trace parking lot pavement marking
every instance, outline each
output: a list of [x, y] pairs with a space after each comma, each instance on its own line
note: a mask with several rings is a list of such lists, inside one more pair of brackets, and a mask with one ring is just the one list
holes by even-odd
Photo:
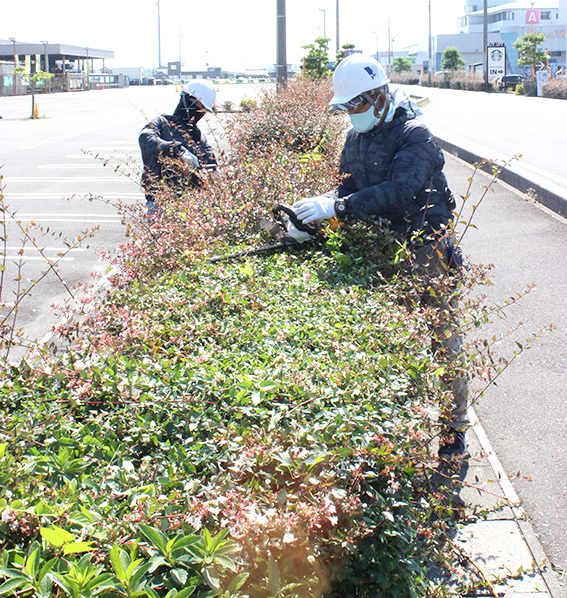
[[[20, 261], [24, 262], [37, 261], [47, 262], [46, 258], [42, 256], [26, 256], [18, 254], [14, 255], [2, 254], [4, 253], [0, 252], [0, 257], [5, 260]], [[76, 259], [73, 257], [61, 257], [57, 256], [49, 259], [52, 262], [66, 262], [73, 261]]]
[[111, 181], [117, 183], [125, 183], [134, 184], [140, 186], [137, 182], [127, 177], [120, 177], [116, 176], [106, 177], [94, 176], [90, 177], [86, 176], [82, 177], [69, 177], [56, 176], [52, 177], [6, 177], [2, 180], [4, 184], [11, 183], [25, 183], [32, 182], [36, 183], [41, 182], [64, 182], [68, 183], [87, 182], [106, 182]]
[[45, 213], [25, 214], [27, 213], [16, 213], [15, 215], [11, 215], [6, 218], [6, 224], [15, 223], [23, 220], [37, 223], [44, 222], [60, 222], [94, 224], [92, 223], [118, 224], [122, 223], [122, 219], [115, 214], [80, 214], [79, 219], [76, 213], [72, 213], [68, 214], [60, 213], [53, 214]]

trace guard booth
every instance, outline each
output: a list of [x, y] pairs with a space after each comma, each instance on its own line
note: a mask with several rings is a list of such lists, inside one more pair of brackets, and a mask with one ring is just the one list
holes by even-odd
[[[23, 66], [27, 74], [33, 74], [41, 70], [55, 75], [42, 86], [36, 88], [35, 93], [70, 91], [91, 89], [91, 83], [90, 78], [94, 73], [96, 65], [104, 71], [106, 59], [112, 59], [115, 52], [86, 47], [72, 46], [61, 44], [51, 44], [47, 42], [37, 43], [28, 43], [20, 42], [12, 38], [10, 41], [0, 40], [0, 63], [11, 63], [11, 70], [12, 82], [9, 74], [4, 75], [0, 68], [0, 78], [3, 84], [0, 90], [1, 95], [25, 95], [28, 91], [28, 86], [22, 78], [14, 75], [14, 66]], [[92, 83], [98, 87], [100, 83]]]

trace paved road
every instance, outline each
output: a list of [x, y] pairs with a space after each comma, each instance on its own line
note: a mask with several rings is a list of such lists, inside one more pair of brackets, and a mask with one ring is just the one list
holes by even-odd
[[[99, 251], [114, 252], [124, 233], [122, 219], [115, 206], [119, 200], [128, 206], [142, 206], [144, 202], [139, 186], [140, 158], [137, 137], [145, 122], [159, 112], [173, 112], [180, 94], [174, 85], [58, 94], [37, 97], [40, 119], [30, 121], [31, 101], [29, 97], [0, 97], [0, 163], [6, 203], [16, 218], [8, 220], [7, 265], [2, 301], [12, 303], [20, 283], [17, 279], [21, 265], [23, 285], [30, 285], [29, 280], [38, 280], [47, 267], [41, 252], [51, 259], [58, 259], [57, 270], [71, 289], [79, 282], [89, 280], [90, 272], [99, 273], [106, 268], [108, 260], [98, 258]], [[42, 338], [56, 321], [51, 305], [61, 303], [71, 295], [52, 272], [35, 287], [30, 298], [21, 304], [17, 320], [31, 340]], [[253, 97], [263, 89], [256, 85], [226, 85], [219, 88], [219, 105], [229, 100], [237, 106], [244, 97]], [[96, 235], [71, 252], [66, 251], [66, 244], [93, 227], [100, 227]], [[33, 221], [49, 235], [34, 227], [31, 233], [41, 251], [28, 241], [21, 256], [24, 236], [21, 230]], [[219, 120], [213, 117], [203, 126], [213, 144], [218, 139]]]
[[563, 100], [517, 96], [512, 93], [487, 93], [406, 86], [407, 92], [427, 96], [432, 100], [424, 109], [424, 119], [434, 132], [442, 137], [444, 133], [455, 135], [483, 148], [486, 158], [493, 158], [500, 154], [509, 158], [522, 155], [515, 163], [537, 174], [542, 174], [567, 190], [567, 174], [565, 170], [567, 146], [567, 102]]

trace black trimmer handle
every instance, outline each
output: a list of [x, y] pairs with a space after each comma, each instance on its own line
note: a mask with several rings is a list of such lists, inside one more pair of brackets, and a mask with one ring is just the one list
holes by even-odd
[[312, 235], [316, 235], [318, 232], [318, 228], [305, 224], [297, 218], [297, 216], [293, 210], [293, 209], [289, 207], [282, 204], [279, 204], [272, 208], [272, 212], [276, 220], [283, 223], [282, 212], [289, 216], [291, 222], [297, 229]]

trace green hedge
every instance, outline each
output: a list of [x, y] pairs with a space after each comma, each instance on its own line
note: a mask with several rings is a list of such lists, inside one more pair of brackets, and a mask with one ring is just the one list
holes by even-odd
[[[444, 595], [442, 580], [432, 574], [433, 564], [443, 568], [447, 554], [446, 535], [460, 513], [430, 479], [437, 464], [432, 448], [439, 431], [428, 410], [447, 410], [448, 393], [444, 380], [453, 375], [443, 353], [432, 349], [431, 331], [440, 316], [424, 299], [431, 293], [446, 292], [451, 280], [417, 280], [408, 268], [407, 253], [399, 240], [376, 221], [328, 232], [314, 243], [244, 259], [208, 263], [207, 257], [269, 242], [257, 223], [274, 203], [316, 193], [335, 184], [345, 119], [327, 116], [328, 88], [299, 83], [236, 120], [228, 136], [237, 140], [232, 158], [214, 178], [203, 180], [203, 190], [182, 196], [163, 193], [157, 217], [133, 221], [129, 241], [122, 249], [121, 274], [90, 316], [72, 321], [63, 332], [71, 347], [65, 355], [3, 367], [0, 400], [0, 595], [56, 596], [253, 597], [361, 596], [423, 597]], [[298, 125], [308, 142], [299, 146]], [[305, 108], [306, 96], [316, 103]], [[280, 131], [271, 139], [265, 131]]]

